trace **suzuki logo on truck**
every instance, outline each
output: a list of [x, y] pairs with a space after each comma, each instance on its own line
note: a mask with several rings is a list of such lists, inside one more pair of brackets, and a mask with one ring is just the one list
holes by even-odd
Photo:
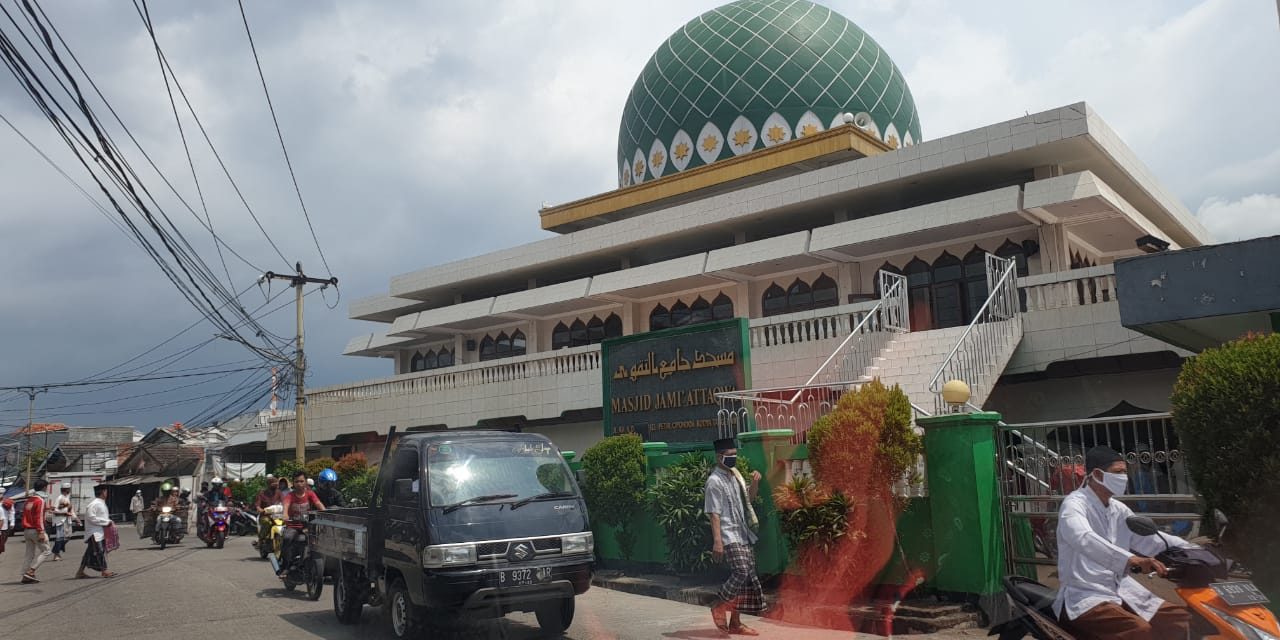
[[514, 561], [523, 561], [531, 558], [535, 553], [528, 543], [522, 542], [513, 546], [510, 552], [510, 559]]

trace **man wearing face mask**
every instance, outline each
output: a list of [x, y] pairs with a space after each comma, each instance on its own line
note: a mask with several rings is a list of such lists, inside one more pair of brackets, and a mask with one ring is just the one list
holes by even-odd
[[1116, 498], [1126, 492], [1129, 480], [1126, 464], [1120, 454], [1106, 446], [1096, 446], [1086, 453], [1086, 483], [1065, 497], [1061, 506], [1057, 528], [1058, 552], [1058, 570], [1061, 586], [1054, 607], [1064, 628], [1080, 639], [1101, 638], [1127, 640], [1188, 637], [1191, 616], [1186, 607], [1167, 603], [1152, 593], [1133, 578], [1132, 574], [1167, 574], [1166, 566], [1152, 557], [1165, 549], [1165, 540], [1172, 547], [1195, 547], [1183, 539], [1163, 533], [1158, 536], [1138, 536], [1128, 529], [1124, 520], [1133, 514], [1131, 509]]
[[730, 571], [730, 576], [718, 593], [717, 603], [712, 608], [713, 619], [719, 632], [753, 637], [759, 633], [741, 622], [740, 613], [759, 615], [764, 609], [762, 586], [757, 574], [753, 546], [759, 538], [753, 530], [759, 523], [750, 503], [758, 493], [760, 477], [759, 471], [753, 471], [749, 482], [736, 469], [737, 451], [734, 439], [721, 439], [714, 442], [717, 464], [706, 481], [704, 511], [709, 515], [713, 542], [712, 550], [714, 559], [725, 564]]

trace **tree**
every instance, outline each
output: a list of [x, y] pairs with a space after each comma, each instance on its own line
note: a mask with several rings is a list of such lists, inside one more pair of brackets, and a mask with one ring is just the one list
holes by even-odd
[[636, 534], [631, 529], [632, 520], [644, 504], [645, 476], [644, 452], [641, 438], [633, 433], [606, 438], [588, 449], [581, 460], [584, 477], [583, 490], [590, 514], [602, 522], [616, 528], [616, 538], [623, 557], [630, 561], [636, 540]]
[[1272, 595], [1280, 595], [1280, 546], [1274, 543], [1275, 532], [1280, 529], [1280, 333], [1265, 336], [1251, 335], [1204, 352], [1184, 363], [1172, 395], [1172, 411], [1175, 430], [1185, 455], [1192, 482], [1203, 497], [1208, 511], [1217, 508], [1227, 514], [1231, 522], [1224, 544], [1231, 555], [1253, 569], [1255, 581]]

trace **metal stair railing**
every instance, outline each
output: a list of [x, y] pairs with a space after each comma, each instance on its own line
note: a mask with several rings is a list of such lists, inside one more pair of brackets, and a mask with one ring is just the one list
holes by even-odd
[[721, 437], [731, 437], [741, 432], [759, 429], [787, 428], [793, 430], [795, 442], [803, 442], [808, 429], [816, 420], [832, 410], [841, 395], [852, 387], [865, 381], [867, 369], [874, 364], [874, 360], [895, 336], [909, 331], [909, 315], [906, 280], [902, 275], [881, 271], [877, 274], [881, 299], [863, 317], [850, 333], [805, 383], [798, 385], [717, 393], [720, 406], [717, 417]]
[[935, 395], [935, 413], [942, 413], [948, 409], [942, 397], [942, 387], [948, 380], [959, 379], [968, 384], [974, 397], [979, 390], [989, 390], [992, 375], [998, 378], [1000, 372], [989, 371], [1021, 331], [1017, 290], [1015, 261], [987, 254], [986, 261], [989, 295], [946, 358], [929, 384], [929, 391]]

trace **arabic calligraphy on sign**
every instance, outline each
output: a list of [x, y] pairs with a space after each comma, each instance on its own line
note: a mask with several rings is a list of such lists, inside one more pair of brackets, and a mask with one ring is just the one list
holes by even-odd
[[633, 382], [642, 377], [656, 375], [663, 380], [679, 372], [736, 365], [738, 355], [731, 351], [719, 353], [712, 353], [694, 350], [692, 361], [684, 356], [681, 348], [676, 348], [674, 356], [669, 360], [657, 360], [654, 352], [649, 350], [647, 358], [628, 367], [624, 364], [619, 365], [612, 376], [614, 380], [629, 380]]

